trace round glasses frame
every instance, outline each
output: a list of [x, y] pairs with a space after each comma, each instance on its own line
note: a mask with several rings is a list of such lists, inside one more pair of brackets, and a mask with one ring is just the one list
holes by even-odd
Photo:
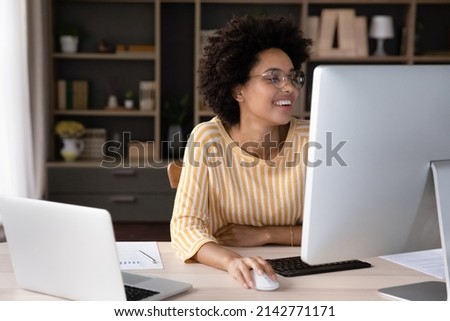
[[262, 77], [267, 80], [270, 81], [273, 86], [278, 89], [282, 88], [286, 85], [288, 78], [291, 83], [296, 89], [300, 89], [304, 86], [305, 82], [305, 75], [303, 71], [297, 70], [293, 71], [286, 75], [283, 71], [279, 70], [272, 70], [259, 75], [249, 76], [249, 78]]

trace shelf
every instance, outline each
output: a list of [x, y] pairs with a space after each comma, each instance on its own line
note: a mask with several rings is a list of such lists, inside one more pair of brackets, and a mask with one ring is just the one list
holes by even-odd
[[101, 159], [94, 159], [90, 160], [79, 160], [71, 162], [61, 161], [55, 161], [47, 162], [46, 165], [49, 168], [77, 168], [81, 167], [88, 168], [99, 168], [103, 160]]
[[378, 57], [374, 56], [360, 57], [328, 57], [312, 56], [309, 62], [325, 62], [348, 63], [403, 63], [407, 63], [409, 59], [405, 56], [390, 56]]
[[[200, 2], [210, 4], [266, 4], [273, 5], [275, 1], [273, 0], [218, 0], [203, 0]], [[297, 0], [277, 0], [276, 3], [277, 5], [290, 4], [300, 4], [301, 1]]]
[[447, 4], [447, 5], [449, 4], [449, 0], [416, 0], [417, 4]]
[[[124, 3], [128, 4], [133, 3], [144, 3], [151, 4], [155, 2], [155, 0], [59, 0], [59, 2], [66, 2], [93, 3]], [[168, 0], [169, 3], [172, 0]]]
[[162, 160], [158, 162], [155, 161], [145, 162], [142, 160], [132, 160], [127, 163], [129, 167], [125, 167], [120, 163], [115, 163], [107, 162], [107, 160], [101, 159], [80, 159], [72, 162], [62, 161], [52, 161], [46, 163], [47, 168], [98, 168], [102, 167], [102, 162], [105, 161], [105, 168], [127, 169], [128, 168], [143, 168], [164, 169], [167, 167], [169, 160]]
[[410, 4], [412, 0], [340, 0], [336, 1], [330, 0], [308, 0], [307, 2], [310, 4], [317, 4], [334, 5], [339, 4], [339, 5], [343, 4], [360, 5], [366, 5], [385, 4], [391, 5], [400, 4]]
[[101, 110], [102, 109], [94, 110], [55, 110], [53, 115], [76, 116], [91, 116], [114, 117], [155, 117], [157, 112], [153, 111], [127, 110], [121, 109], [115, 110], [105, 110], [107, 109]]
[[417, 63], [442, 63], [449, 64], [450, 62], [450, 55], [444, 56], [426, 55], [422, 55], [424, 56], [416, 56], [414, 57], [414, 61]]
[[127, 52], [123, 53], [75, 53], [71, 54], [65, 53], [54, 53], [52, 58], [61, 59], [68, 59], [91, 60], [155, 60], [155, 53], [139, 52]]

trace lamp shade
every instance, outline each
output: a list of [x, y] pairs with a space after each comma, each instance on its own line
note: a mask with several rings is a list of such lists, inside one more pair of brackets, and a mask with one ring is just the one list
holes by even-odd
[[394, 37], [393, 19], [392, 16], [380, 15], [376, 15], [372, 17], [369, 35], [371, 38], [380, 39], [389, 39]]

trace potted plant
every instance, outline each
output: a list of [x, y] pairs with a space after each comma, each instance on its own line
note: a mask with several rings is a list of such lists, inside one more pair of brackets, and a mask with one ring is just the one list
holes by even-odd
[[172, 98], [165, 101], [163, 108], [163, 117], [168, 124], [168, 132], [169, 148], [173, 149], [174, 154], [178, 154], [182, 139], [183, 134], [182, 131], [182, 124], [187, 115], [190, 99], [189, 93], [182, 96], [176, 96]]
[[166, 100], [163, 107], [163, 118], [168, 122], [169, 126], [176, 125], [181, 125], [183, 122], [187, 114], [190, 97], [188, 93], [180, 97], [179, 96]]
[[80, 33], [78, 28], [74, 26], [63, 26], [65, 27], [60, 27], [58, 31], [58, 35], [62, 52], [67, 53], [73, 53], [77, 52], [78, 48], [79, 39]]
[[130, 109], [132, 109], [134, 106], [134, 92], [131, 90], [129, 90], [125, 92], [124, 100], [124, 104], [125, 108]]

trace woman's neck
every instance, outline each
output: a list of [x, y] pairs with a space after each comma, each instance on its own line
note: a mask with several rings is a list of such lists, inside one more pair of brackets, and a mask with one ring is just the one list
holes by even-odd
[[272, 159], [277, 155], [286, 138], [289, 126], [289, 124], [272, 126], [266, 126], [259, 124], [241, 123], [228, 128], [226, 129], [233, 141], [239, 145], [242, 149], [251, 154], [262, 159]]

